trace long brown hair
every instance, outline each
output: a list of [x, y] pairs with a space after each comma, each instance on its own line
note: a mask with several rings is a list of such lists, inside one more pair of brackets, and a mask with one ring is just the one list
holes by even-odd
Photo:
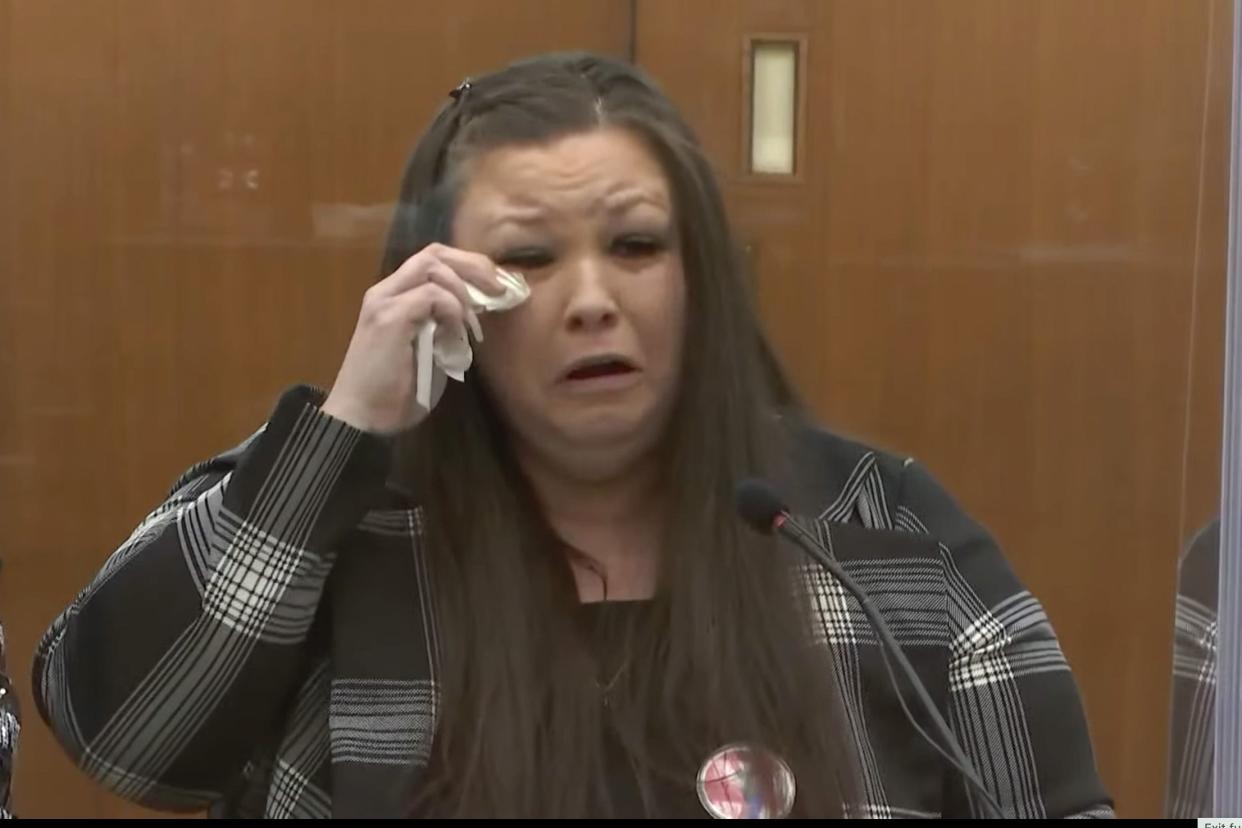
[[[547, 523], [511, 451], [507, 431], [477, 371], [447, 388], [435, 411], [403, 441], [400, 467], [421, 505], [439, 636], [437, 676], [442, 704], [430, 763], [420, 775], [412, 812], [453, 816], [580, 817], [606, 794], [603, 753], [605, 716], [649, 776], [691, 785], [707, 754], [729, 742], [758, 742], [783, 756], [797, 776], [796, 816], [839, 817], [854, 788], [850, 742], [828, 648], [812, 645], [805, 602], [796, 586], [796, 558], [745, 528], [734, 515], [734, 487], [743, 476], [777, 474], [789, 451], [782, 444], [777, 407], [788, 398], [788, 386], [764, 343], [716, 180], [692, 132], [657, 87], [631, 65], [594, 55], [560, 54], [536, 57], [462, 84], [447, 101], [417, 146], [407, 168], [381, 271], [387, 275], [427, 240], [428, 211], [450, 210], [459, 175], [473, 155], [506, 144], [544, 142], [565, 134], [607, 126], [628, 129], [645, 139], [670, 181], [687, 284], [684, 371], [662, 450], [669, 508], [658, 591], [645, 616], [619, 633], [623, 659], [609, 707], [600, 703], [598, 662], [585, 629], [566, 547]], [[443, 240], [451, 242], [450, 221], [440, 221]]]

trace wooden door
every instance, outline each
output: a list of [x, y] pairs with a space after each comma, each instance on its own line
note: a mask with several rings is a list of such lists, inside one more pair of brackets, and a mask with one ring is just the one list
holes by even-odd
[[[725, 180], [731, 210], [754, 255], [764, 316], [782, 357], [823, 420], [840, 431], [920, 459], [997, 535], [1023, 578], [1045, 603], [1083, 689], [1103, 773], [1125, 816], [1159, 816], [1163, 797], [1175, 561], [1189, 524], [1214, 512], [1218, 462], [1222, 311], [1229, 122], [1230, 4], [1224, 0], [1048, 2], [1020, 0], [639, 0], [636, 58], [661, 80], [697, 128]], [[746, 43], [749, 38], [802, 40], [804, 50], [801, 168], [793, 178], [750, 176], [746, 159]]]

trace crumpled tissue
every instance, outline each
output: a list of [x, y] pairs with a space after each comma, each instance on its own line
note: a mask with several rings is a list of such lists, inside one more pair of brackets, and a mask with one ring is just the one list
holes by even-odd
[[[454, 324], [441, 324], [432, 318], [424, 323], [417, 336], [417, 359], [416, 400], [422, 408], [429, 411], [431, 406], [433, 367], [437, 367], [447, 376], [459, 382], [463, 380], [473, 361], [473, 353], [467, 332], [463, 326]], [[490, 295], [467, 283], [466, 288], [471, 300], [466, 318], [476, 341], [482, 341], [483, 337], [475, 314], [483, 312], [498, 312], [512, 309], [526, 301], [530, 295], [529, 285], [521, 274], [497, 268], [497, 277], [505, 292], [498, 296]]]

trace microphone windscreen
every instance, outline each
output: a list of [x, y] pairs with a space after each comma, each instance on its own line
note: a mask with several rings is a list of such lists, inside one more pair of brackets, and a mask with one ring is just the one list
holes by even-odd
[[755, 479], [745, 479], [736, 486], [736, 507], [743, 520], [754, 529], [764, 534], [770, 534], [774, 529], [778, 518], [787, 511], [780, 497], [774, 489], [764, 481]]

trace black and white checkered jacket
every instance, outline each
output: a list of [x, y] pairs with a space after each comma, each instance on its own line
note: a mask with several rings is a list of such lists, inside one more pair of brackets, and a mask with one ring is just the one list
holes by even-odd
[[12, 819], [12, 783], [21, 727], [21, 719], [16, 695], [8, 674], [5, 655], [6, 651], [4, 631], [0, 625], [0, 819]]
[[1196, 534], [1179, 563], [1179, 581], [1175, 604], [1172, 697], [1170, 728], [1169, 770], [1166, 791], [1165, 818], [1188, 819], [1212, 813], [1215, 752], [1215, 717], [1218, 617], [1218, 594], [1221, 526], [1216, 518]]
[[[192, 468], [46, 632], [35, 657], [34, 682], [41, 715], [84, 771], [118, 794], [155, 808], [270, 817], [384, 816], [401, 814], [409, 771], [427, 760], [437, 714], [436, 624], [420, 549], [419, 513], [386, 489], [389, 444], [318, 412], [319, 392], [300, 386], [283, 395], [266, 426], [237, 449]], [[919, 466], [816, 431], [802, 454], [818, 480], [798, 505], [818, 504], [816, 528], [882, 612], [985, 782], [1007, 813], [1020, 817], [1112, 816], [1112, 803], [1098, 776], [1078, 691], [1043, 609], [1017, 580], [994, 543]], [[902, 715], [862, 609], [834, 581], [807, 570], [822, 636], [835, 650], [862, 772], [865, 799], [854, 813], [879, 817], [970, 815], [958, 778], [914, 732]]]

